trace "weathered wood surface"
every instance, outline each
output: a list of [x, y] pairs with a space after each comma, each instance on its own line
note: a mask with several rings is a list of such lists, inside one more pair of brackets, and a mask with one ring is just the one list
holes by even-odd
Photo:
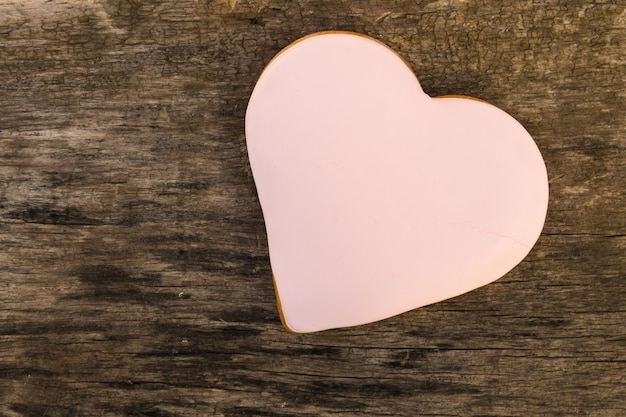
[[[626, 174], [626, 7], [622, 2], [538, 1], [280, 1], [82, 1], [4, 0], [0, 10], [0, 416], [300, 416], [361, 415], [392, 416], [626, 416]], [[276, 52], [300, 36], [332, 28], [367, 33], [396, 49], [416, 71], [426, 93], [474, 95], [501, 107], [522, 122], [535, 138], [546, 160], [551, 183], [550, 209], [544, 233], [526, 261], [501, 280], [466, 295], [367, 326], [308, 335], [292, 335], [283, 330], [276, 311], [263, 222], [245, 151], [244, 120], [247, 99], [262, 68]]]

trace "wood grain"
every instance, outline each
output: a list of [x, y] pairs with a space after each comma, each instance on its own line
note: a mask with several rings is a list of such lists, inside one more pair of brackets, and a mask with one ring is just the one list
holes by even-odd
[[[78, 1], [8, 0], [0, 4], [0, 416], [320, 416], [343, 415], [402, 416], [582, 416], [622, 417], [626, 415], [626, 153], [626, 5], [613, 1], [385, 1], [185, 0], [156, 2], [111, 0]], [[532, 133], [547, 163], [551, 187], [550, 207], [544, 233], [527, 259], [501, 280], [468, 294], [371, 325], [307, 335], [292, 335], [282, 329], [276, 310], [263, 221], [245, 150], [244, 117], [248, 97], [263, 67], [283, 46], [308, 33], [332, 29], [362, 32], [391, 45], [412, 66], [427, 94], [464, 94], [487, 100], [512, 114]]]

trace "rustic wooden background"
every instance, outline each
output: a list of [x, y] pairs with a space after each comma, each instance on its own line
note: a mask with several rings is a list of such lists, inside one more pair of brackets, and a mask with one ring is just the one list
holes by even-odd
[[[464, 416], [626, 416], [626, 4], [616, 1], [384, 1], [92, 0], [5, 0], [0, 3], [0, 411], [1, 416]], [[264, 225], [246, 154], [243, 120], [248, 98], [262, 68], [281, 48], [305, 34], [332, 29], [356, 31], [375, 37], [397, 50], [415, 70], [427, 94], [461, 94], [479, 97], [508, 111], [530, 130], [546, 160], [551, 186], [550, 207], [544, 233], [527, 259], [499, 281], [463, 296], [371, 325], [307, 335], [291, 335], [281, 327], [275, 304]]]

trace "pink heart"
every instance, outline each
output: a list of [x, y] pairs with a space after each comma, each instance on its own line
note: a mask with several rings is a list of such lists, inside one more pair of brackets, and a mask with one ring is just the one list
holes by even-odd
[[246, 134], [249, 157], [266, 224], [271, 263], [282, 321], [291, 332], [310, 332], [369, 323], [468, 292], [500, 278], [526, 257], [541, 233], [547, 211], [548, 183], [545, 165], [534, 140], [515, 119], [492, 105], [471, 98], [432, 98], [425, 94], [408, 65], [393, 51], [376, 40], [361, 35], [342, 32], [326, 32], [305, 37], [281, 51], [265, 68], [250, 98], [246, 116]]

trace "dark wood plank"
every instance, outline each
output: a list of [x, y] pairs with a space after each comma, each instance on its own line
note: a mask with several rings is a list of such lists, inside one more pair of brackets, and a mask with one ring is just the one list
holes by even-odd
[[[399, 1], [172, 1], [155, 2], [108, 0], [87, 2], [26, 0], [0, 3], [0, 416], [244, 416], [324, 416], [337, 415], [416, 416], [626, 416], [626, 198], [626, 6], [613, 1]], [[544, 233], [527, 260], [499, 281], [468, 294], [371, 325], [307, 335], [292, 335], [282, 329], [275, 307], [264, 225], [247, 159], [243, 125], [247, 99], [262, 68], [277, 51], [302, 35], [332, 28], [369, 34], [396, 49], [415, 70], [427, 94], [461, 94], [479, 97], [503, 108], [523, 123], [536, 140], [546, 160], [551, 183], [550, 209]]]

